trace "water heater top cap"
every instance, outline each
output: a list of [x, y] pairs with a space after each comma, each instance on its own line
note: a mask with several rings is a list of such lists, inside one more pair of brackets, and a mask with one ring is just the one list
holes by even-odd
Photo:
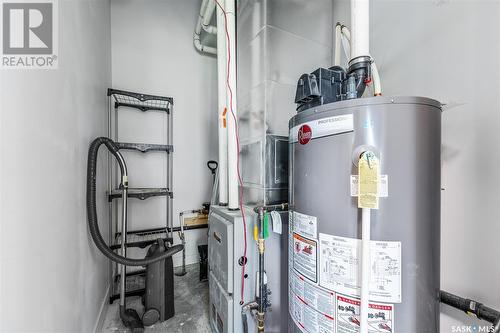
[[423, 105], [435, 107], [437, 111], [442, 111], [442, 104], [438, 101], [430, 98], [417, 96], [378, 96], [374, 97], [370, 97], [339, 101], [311, 107], [299, 112], [289, 120], [289, 128], [292, 128], [299, 123], [303, 122], [304, 118], [307, 118], [324, 111], [338, 110], [348, 108], [368, 106], [387, 104], [408, 104]]

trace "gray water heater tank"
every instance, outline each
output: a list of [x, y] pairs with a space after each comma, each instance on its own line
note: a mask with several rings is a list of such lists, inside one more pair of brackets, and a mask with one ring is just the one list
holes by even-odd
[[368, 150], [374, 152], [380, 161], [379, 209], [371, 211], [371, 270], [369, 320], [370, 332], [439, 333], [440, 242], [441, 105], [438, 101], [419, 97], [374, 97], [342, 101], [302, 110], [290, 120], [290, 187], [289, 200], [290, 206], [289, 249], [289, 298], [290, 332], [327, 332], [346, 333], [359, 332], [361, 228], [361, 211], [357, 205], [357, 162], [360, 154]]

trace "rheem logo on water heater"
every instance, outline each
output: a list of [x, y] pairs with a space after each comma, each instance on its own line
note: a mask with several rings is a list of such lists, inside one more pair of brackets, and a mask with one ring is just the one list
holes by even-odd
[[301, 126], [298, 132], [298, 141], [301, 145], [305, 145], [306, 144], [311, 140], [312, 136], [312, 131], [310, 126], [306, 124], [305, 124]]

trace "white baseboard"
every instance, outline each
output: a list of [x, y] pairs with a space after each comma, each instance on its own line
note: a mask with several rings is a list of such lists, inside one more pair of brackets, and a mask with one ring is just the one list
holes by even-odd
[[106, 317], [109, 304], [109, 300], [111, 289], [109, 284], [106, 290], [104, 298], [102, 302], [96, 322], [94, 328], [93, 332], [96, 333], [101, 333], [103, 328], [104, 322]]

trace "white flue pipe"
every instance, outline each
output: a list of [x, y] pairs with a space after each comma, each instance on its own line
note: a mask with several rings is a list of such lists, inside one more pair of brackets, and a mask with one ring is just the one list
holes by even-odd
[[223, 10], [217, 5], [216, 17], [217, 21], [217, 59], [218, 81], [218, 135], [219, 157], [218, 171], [219, 181], [219, 204], [224, 205], [228, 205], [228, 150], [227, 141], [228, 137], [227, 132], [227, 122], [229, 119], [227, 112], [224, 114], [226, 107], [227, 93], [226, 80], [227, 58], [226, 37], [224, 25], [225, 25]]
[[369, 291], [371, 267], [370, 251], [371, 229], [371, 210], [367, 208], [362, 208], [362, 248], [361, 263], [362, 267], [361, 282], [361, 296], [360, 319], [360, 333], [368, 333], [368, 321], [369, 299]]
[[[375, 61], [372, 61], [371, 66], [372, 78], [373, 82], [374, 96], [382, 96], [382, 91], [380, 77], [377, 65], [376, 65]], [[340, 34], [341, 38], [342, 45], [347, 59], [350, 59], [350, 41], [351, 35], [349, 30], [346, 26], [341, 26]], [[340, 50], [339, 52], [339, 59], [340, 57]], [[336, 48], [337, 51], [337, 45]], [[340, 58], [339, 61], [340, 64]]]
[[351, 0], [351, 59], [361, 56], [366, 56], [370, 55], [369, 48], [369, 0]]
[[217, 49], [213, 47], [209, 47], [202, 44], [200, 38], [201, 31], [202, 27], [202, 23], [206, 13], [208, 5], [209, 5], [209, 1], [211, 2], [212, 0], [203, 0], [202, 4], [201, 4], [199, 16], [196, 25], [193, 37], [193, 43], [195, 47], [198, 51], [216, 55], [215, 54], [217, 53]]
[[237, 115], [236, 82], [236, 42], [235, 37], [236, 33], [235, 18], [235, 0], [225, 0], [225, 7], [227, 19], [227, 32], [229, 36], [229, 47], [228, 47], [230, 59], [229, 72], [229, 84], [231, 92], [228, 91], [226, 103], [228, 106], [227, 125], [228, 139], [228, 200], [229, 198], [228, 207], [230, 209], [238, 209], [239, 205], [239, 197], [238, 166], [239, 152], [237, 146]]
[[214, 0], [209, 0], [204, 14], [202, 20], [201, 24], [204, 31], [211, 34], [216, 34], [217, 32], [217, 27], [210, 25], [211, 20], [214, 13], [216, 9], [216, 4]]

